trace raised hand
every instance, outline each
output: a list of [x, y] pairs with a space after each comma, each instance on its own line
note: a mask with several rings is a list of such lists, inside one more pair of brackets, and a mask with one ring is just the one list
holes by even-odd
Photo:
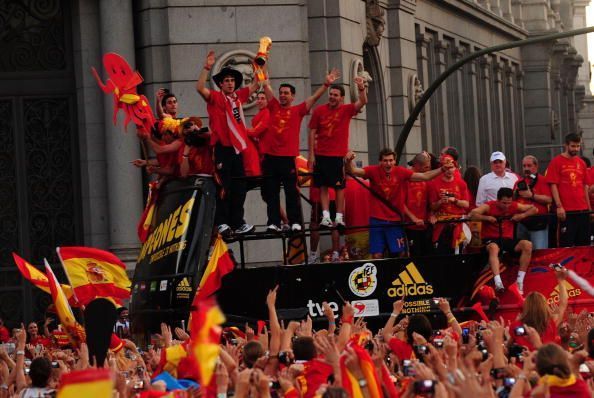
[[340, 71], [336, 68], [332, 68], [332, 69], [326, 76], [325, 81], [325, 85], [329, 86], [330, 85], [334, 83], [335, 81], [339, 79], [341, 75]]
[[207, 55], [205, 62], [205, 67], [208, 69], [212, 68], [215, 62], [215, 52], [212, 50], [210, 50]]

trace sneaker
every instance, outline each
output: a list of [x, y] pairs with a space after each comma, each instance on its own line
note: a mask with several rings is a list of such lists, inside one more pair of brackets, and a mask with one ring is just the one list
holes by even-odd
[[276, 225], [275, 224], [271, 224], [267, 226], [266, 231], [270, 233], [278, 233], [282, 232], [282, 229]]
[[346, 227], [345, 223], [342, 216], [337, 216], [335, 219], [334, 224], [336, 227], [337, 228], [342, 229]]
[[333, 223], [331, 219], [327, 217], [323, 217], [319, 225], [321, 229], [322, 228], [332, 228], [334, 227]]
[[229, 225], [225, 224], [222, 224], [218, 226], [218, 233], [224, 237], [226, 237], [230, 235], [231, 233], [231, 229]]
[[313, 252], [309, 254], [308, 259], [308, 264], [315, 264], [320, 262], [320, 258], [318, 253]]
[[296, 223], [295, 223], [291, 225], [291, 231], [294, 232], [301, 232], [302, 228], [300, 224]]
[[246, 234], [254, 231], [255, 229], [255, 227], [254, 226], [250, 224], [245, 223], [237, 229], [235, 231], [236, 234]]
[[336, 262], [340, 261], [340, 255], [338, 251], [333, 251], [332, 254], [331, 260], [333, 263]]

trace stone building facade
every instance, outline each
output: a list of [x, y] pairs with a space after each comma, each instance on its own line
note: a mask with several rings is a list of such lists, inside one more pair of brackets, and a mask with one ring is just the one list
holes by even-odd
[[[298, 102], [322, 84], [326, 69], [340, 67], [345, 85], [350, 86], [353, 76], [364, 70], [370, 74], [369, 103], [351, 126], [351, 144], [363, 164], [373, 163], [381, 147], [393, 146], [418, 96], [448, 66], [475, 50], [536, 35], [584, 27], [586, 0], [110, 0], [22, 0], [18, 2], [0, 2], [0, 16], [7, 22], [0, 39], [4, 56], [0, 63], [0, 160], [3, 166], [0, 247], [0, 316], [23, 313], [30, 317], [38, 313], [43, 298], [21, 283], [9, 256], [15, 250], [38, 264], [43, 257], [55, 258], [53, 248], [59, 244], [82, 244], [110, 249], [132, 264], [139, 246], [135, 226], [143, 205], [143, 175], [128, 163], [141, 155], [132, 127], [127, 134], [112, 123], [112, 101], [99, 90], [89, 68], [101, 68], [102, 53], [118, 52], [140, 71], [145, 80], [142, 88], [151, 101], [157, 88], [166, 87], [178, 95], [181, 115], [207, 116], [205, 105], [195, 91], [195, 82], [208, 50], [214, 50], [224, 63], [233, 63], [250, 75], [245, 55], [257, 51], [259, 37], [267, 35], [273, 40], [270, 62], [272, 85], [288, 81], [296, 86]], [[584, 36], [491, 54], [466, 65], [444, 82], [416, 123], [406, 145], [407, 156], [423, 149], [436, 152], [445, 144], [459, 147], [463, 165], [475, 164], [487, 169], [489, 152], [502, 149], [516, 168], [523, 154], [532, 153], [546, 162], [558, 152], [565, 132], [584, 131], [590, 151], [594, 138], [593, 107], [583, 109], [581, 123], [577, 115], [588, 95], [589, 67]], [[278, 261], [281, 249], [267, 241], [251, 245], [247, 250], [248, 261]], [[259, 193], [250, 193], [246, 210], [252, 222], [263, 225], [266, 219]], [[301, 149], [306, 149], [305, 122], [301, 134]], [[263, 257], [258, 253], [279, 253], [278, 258]], [[245, 112], [254, 115], [254, 107]]]

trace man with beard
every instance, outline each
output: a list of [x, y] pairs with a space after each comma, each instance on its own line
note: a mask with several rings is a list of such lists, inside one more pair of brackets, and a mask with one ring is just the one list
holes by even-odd
[[323, 85], [318, 88], [314, 93], [303, 102], [297, 105], [292, 105], [295, 98], [296, 88], [290, 84], [284, 83], [279, 86], [279, 99], [276, 99], [270, 85], [266, 84], [265, 89], [270, 115], [270, 124], [264, 140], [262, 171], [264, 178], [262, 189], [262, 193], [267, 205], [267, 231], [272, 232], [280, 232], [281, 215], [280, 204], [280, 185], [284, 188], [288, 221], [292, 232], [297, 232], [301, 231], [302, 216], [297, 185], [297, 171], [295, 160], [299, 153], [299, 138], [302, 119], [331, 84], [340, 77], [339, 70], [333, 69], [326, 77]]
[[225, 67], [212, 78], [221, 91], [211, 90], [206, 87], [206, 82], [209, 72], [216, 61], [214, 52], [210, 51], [207, 56], [196, 85], [196, 89], [206, 102], [211, 134], [210, 144], [214, 147], [215, 174], [219, 184], [219, 194], [216, 208], [215, 221], [219, 233], [224, 236], [229, 236], [233, 230], [237, 234], [245, 234], [254, 230], [254, 226], [245, 222], [244, 217], [244, 204], [246, 196], [246, 184], [242, 153], [247, 147], [248, 136], [243, 112], [242, 103], [247, 102], [251, 94], [255, 92], [259, 85], [255, 78], [250, 86], [241, 88], [243, 76], [240, 72], [232, 68]]
[[556, 208], [556, 212], [559, 223], [559, 246], [564, 247], [578, 245], [589, 245], [590, 241], [589, 226], [589, 214], [572, 212], [585, 212], [591, 210], [588, 193], [587, 167], [584, 161], [578, 156], [581, 145], [581, 137], [577, 134], [571, 133], [565, 136], [564, 152], [552, 159], [548, 167], [546, 176], [550, 186], [552, 195]]
[[548, 212], [548, 206], [552, 203], [552, 199], [550, 187], [544, 176], [538, 174], [538, 162], [537, 158], [531, 155], [526, 155], [522, 161], [523, 173], [524, 177], [516, 183], [514, 190], [514, 194], [519, 203], [534, 205], [537, 209], [539, 215], [545, 215], [540, 217], [536, 216], [530, 218], [522, 222], [517, 225], [516, 235], [518, 239], [526, 239], [531, 241], [533, 245], [533, 249], [541, 249], [548, 248], [548, 218], [546, 215]]
[[[392, 149], [387, 148], [380, 150], [379, 159], [380, 165], [373, 165], [362, 168], [357, 168], [352, 164], [356, 154], [350, 152], [346, 157], [346, 171], [355, 176], [370, 180], [370, 187], [375, 194], [370, 197], [370, 223], [369, 251], [375, 259], [383, 258], [386, 247], [392, 256], [403, 256], [406, 252], [406, 240], [403, 228], [400, 224], [402, 220], [401, 214], [402, 210], [400, 206], [402, 185], [408, 181], [427, 181], [454, 167], [451, 163], [445, 164], [440, 168], [421, 173], [396, 165], [395, 153]], [[388, 201], [398, 212], [387, 206], [383, 202]], [[384, 200], [378, 199], [377, 195]]]
[[[356, 115], [367, 102], [367, 96], [364, 81], [361, 77], [356, 77], [354, 82], [359, 92], [359, 97], [356, 102], [349, 104], [344, 104], [345, 91], [342, 85], [331, 85], [328, 94], [328, 103], [317, 107], [313, 112], [309, 125], [310, 130], [308, 139], [309, 153], [308, 166], [309, 170], [314, 172], [313, 185], [320, 190], [320, 202], [322, 210], [322, 219], [319, 225], [326, 228], [336, 227], [343, 228], [345, 225], [343, 216], [344, 212], [344, 192], [345, 184], [344, 159], [349, 149], [349, 127], [351, 119]], [[334, 189], [336, 198], [336, 215], [334, 225], [330, 217], [329, 198], [328, 188]]]
[[[406, 221], [415, 223], [406, 227], [406, 233], [408, 244], [409, 255], [413, 256], [428, 255], [432, 250], [431, 240], [428, 228], [428, 183], [425, 181], [407, 181], [403, 188], [403, 212], [406, 217]], [[431, 157], [425, 152], [421, 152], [415, 156], [409, 164], [414, 172], [422, 173], [431, 170]]]

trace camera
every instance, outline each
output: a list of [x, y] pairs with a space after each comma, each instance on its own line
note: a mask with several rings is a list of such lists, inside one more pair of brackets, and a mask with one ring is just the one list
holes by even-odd
[[514, 329], [515, 336], [525, 336], [526, 334], [526, 330], [524, 326], [519, 326]]
[[52, 368], [59, 368], [59, 365], [57, 361], [52, 361], [51, 364]]
[[433, 380], [417, 380], [414, 384], [414, 390], [415, 394], [433, 394], [435, 391], [435, 383], [437, 383]]
[[281, 388], [279, 381], [270, 381], [269, 384], [269, 388], [272, 389], [277, 390]]
[[427, 346], [425, 345], [416, 345], [414, 348], [416, 356], [420, 359], [429, 353], [429, 350]]
[[504, 379], [506, 374], [505, 368], [493, 368], [492, 370], [491, 368], [490, 374], [492, 378], [497, 380], [502, 379]]
[[402, 371], [403, 371], [403, 375], [407, 377], [414, 377], [416, 374], [412, 365], [412, 362], [409, 360], [403, 360]]
[[291, 364], [291, 360], [288, 354], [288, 352], [284, 351], [279, 353], [278, 358], [279, 362], [287, 366], [288, 366]]
[[439, 349], [443, 348], [443, 339], [434, 339], [433, 341], [433, 345], [437, 348]]
[[517, 189], [520, 191], [524, 191], [528, 190], [528, 186], [526, 182], [523, 180], [522, 180], [517, 183]]
[[515, 344], [513, 344], [509, 349], [509, 356], [518, 358], [521, 362], [522, 359], [522, 353], [527, 349], [523, 346]]
[[[207, 144], [209, 140], [209, 135], [207, 134], [209, 131], [208, 127], [203, 127], [198, 130], [194, 129], [184, 134], [184, 140], [185, 144], [190, 146], [197, 147], [203, 146]], [[183, 125], [184, 130], [193, 126], [195, 124], [191, 121], [187, 121]]]
[[145, 388], [144, 387], [144, 382], [141, 380], [137, 381], [135, 381], [133, 385], [133, 389], [137, 390]]
[[503, 383], [504, 387], [509, 388], [511, 389], [515, 384], [516, 383], [516, 379], [512, 377], [506, 377], [503, 379]]

